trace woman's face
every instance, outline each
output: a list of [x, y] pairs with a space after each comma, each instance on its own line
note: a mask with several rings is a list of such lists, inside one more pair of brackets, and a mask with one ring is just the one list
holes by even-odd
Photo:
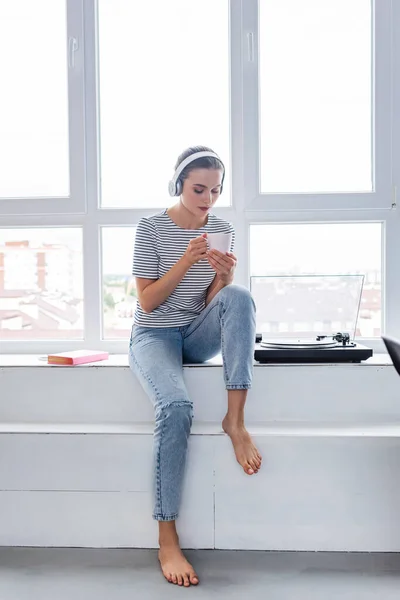
[[182, 204], [194, 215], [198, 217], [201, 215], [206, 216], [211, 208], [213, 207], [221, 193], [221, 186], [223, 175], [222, 169], [195, 169], [190, 172], [188, 176], [184, 181], [181, 199]]

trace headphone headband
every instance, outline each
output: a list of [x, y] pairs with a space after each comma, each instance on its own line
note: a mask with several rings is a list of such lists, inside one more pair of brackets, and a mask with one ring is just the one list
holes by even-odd
[[187, 165], [196, 160], [200, 158], [206, 157], [215, 158], [220, 161], [223, 166], [222, 161], [218, 155], [213, 152], [207, 151], [201, 151], [190, 155], [183, 160], [178, 166], [175, 171], [174, 175], [172, 179], [169, 183], [169, 192], [171, 196], [179, 195], [180, 191], [177, 183], [180, 175]]

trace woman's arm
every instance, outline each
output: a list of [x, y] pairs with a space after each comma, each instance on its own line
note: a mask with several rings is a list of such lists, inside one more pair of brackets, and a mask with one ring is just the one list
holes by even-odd
[[215, 277], [208, 289], [206, 297], [206, 307], [220, 290], [233, 282], [237, 260], [235, 255], [230, 252], [224, 254], [216, 250], [210, 250], [207, 257], [210, 264], [216, 273]]
[[185, 255], [163, 276], [157, 280], [147, 279], [136, 277], [136, 284], [140, 306], [145, 313], [150, 313], [167, 299], [172, 293], [184, 277], [191, 265]]
[[207, 257], [207, 245], [204, 235], [190, 241], [187, 249], [185, 253], [182, 257], [164, 276], [157, 280], [137, 277], [136, 280], [139, 302], [142, 309], [145, 313], [150, 313], [164, 302], [172, 293], [180, 283], [191, 266], [199, 261]]
[[227, 284], [223, 283], [218, 277], [217, 274], [214, 278], [207, 291], [205, 305], [207, 306], [219, 291], [221, 291]]

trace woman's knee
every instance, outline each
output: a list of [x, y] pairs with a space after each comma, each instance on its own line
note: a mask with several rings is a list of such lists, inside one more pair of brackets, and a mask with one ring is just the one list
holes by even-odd
[[168, 446], [171, 450], [171, 452], [175, 451], [174, 448], [182, 451], [187, 447], [187, 443], [191, 430], [193, 415], [193, 408], [191, 402], [185, 401], [176, 401], [165, 405], [156, 409], [155, 418], [155, 428], [154, 432], [156, 444], [162, 444]]
[[161, 403], [156, 407], [155, 414], [156, 423], [161, 424], [161, 423], [165, 426], [181, 429], [182, 428], [186, 430], [191, 427], [193, 418], [193, 404], [190, 400], [184, 399], [173, 399]]
[[227, 286], [220, 291], [221, 299], [228, 301], [242, 307], [247, 307], [251, 309], [251, 310], [255, 310], [255, 305], [254, 300], [249, 290], [243, 286], [232, 284]]

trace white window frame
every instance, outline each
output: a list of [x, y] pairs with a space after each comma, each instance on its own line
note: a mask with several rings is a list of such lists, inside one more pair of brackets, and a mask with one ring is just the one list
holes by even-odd
[[85, 138], [85, 122], [84, 69], [85, 65], [84, 48], [84, 0], [66, 0], [67, 45], [68, 75], [68, 117], [69, 139], [69, 176], [70, 194], [66, 197], [42, 197], [8, 198], [0, 197], [0, 216], [4, 216], [50, 214], [59, 215], [71, 213], [84, 213], [86, 209]]
[[390, 100], [392, 96], [391, 62], [392, 58], [392, 0], [372, 0], [372, 55], [373, 59], [372, 74], [372, 110], [373, 152], [372, 169], [373, 191], [360, 193], [313, 193], [291, 194], [287, 193], [275, 194], [260, 193], [259, 92], [259, 67], [258, 54], [259, 43], [258, 9], [259, 5], [258, 0], [244, 0], [243, 24], [245, 40], [243, 61], [245, 85], [243, 90], [244, 100], [244, 117], [245, 147], [254, 150], [246, 154], [245, 167], [246, 172], [251, 174], [248, 181], [246, 204], [248, 210], [296, 211], [301, 210], [380, 209], [391, 209], [393, 198], [393, 185], [391, 175], [391, 137], [392, 109]]
[[[396, 205], [395, 190], [399, 188], [400, 172], [400, 3], [391, 4], [390, 0], [380, 0], [377, 4], [375, 45], [378, 51], [377, 60], [376, 127], [376, 190], [370, 194], [271, 195], [258, 193], [258, 121], [256, 108], [258, 101], [257, 76], [257, 0], [231, 0], [230, 19], [231, 41], [231, 159], [232, 207], [216, 208], [215, 214], [231, 221], [236, 229], [236, 254], [239, 258], [235, 281], [249, 288], [250, 282], [249, 245], [249, 231], [251, 223], [356, 222], [379, 221], [383, 223], [382, 306], [384, 317], [383, 330], [400, 338], [400, 221]], [[84, 138], [79, 150], [84, 152], [86, 171], [86, 188], [78, 176], [80, 200], [74, 210], [67, 210], [72, 206], [69, 199], [63, 210], [54, 211], [53, 199], [45, 205], [36, 200], [26, 200], [25, 205], [37, 208], [17, 214], [11, 211], [0, 217], [0, 227], [80, 227], [83, 231], [84, 301], [85, 336], [83, 340], [31, 341], [0, 341], [1, 353], [34, 353], [45, 354], [69, 349], [98, 348], [114, 353], [127, 353], [129, 332], [126, 340], [101, 340], [102, 309], [101, 226], [134, 226], [143, 217], [160, 209], [99, 209], [99, 133], [97, 72], [97, 0], [68, 0], [69, 7], [76, 6], [75, 18], [84, 24], [84, 32], [74, 32], [80, 42], [75, 71], [70, 75], [77, 86], [76, 108]], [[359, 339], [377, 351], [384, 351], [381, 339]], [[77, 79], [82, 75], [84, 79], [79, 88]]]

